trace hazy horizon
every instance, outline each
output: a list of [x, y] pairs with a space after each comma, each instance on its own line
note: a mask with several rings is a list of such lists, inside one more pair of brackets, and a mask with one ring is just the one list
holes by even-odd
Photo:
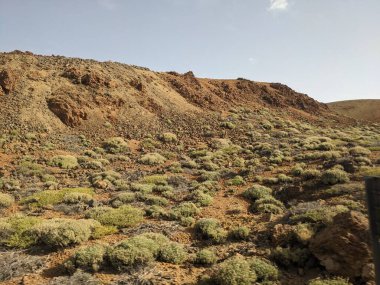
[[155, 71], [171, 71], [184, 72], [192, 70], [197, 77], [234, 79], [242, 77], [256, 81], [281, 82], [322, 102], [359, 99], [380, 99], [380, 82], [377, 77], [380, 71], [380, 19], [377, 14], [380, 9], [380, 1], [374, 0], [357, 1], [353, 0], [342, 1], [282, 0], [233, 1], [221, 0], [142, 0], [138, 1], [104, 0], [57, 1], [39, 0], [32, 1], [20, 0], [8, 1], [0, 0], [0, 50], [6, 52], [17, 50], [30, 51], [37, 54], [87, 58], [103, 61], [108, 60], [147, 67]]

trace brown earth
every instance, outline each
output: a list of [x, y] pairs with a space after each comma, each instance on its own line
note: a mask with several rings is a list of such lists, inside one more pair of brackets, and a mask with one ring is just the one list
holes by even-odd
[[380, 99], [365, 99], [361, 100], [352, 100], [333, 102], [327, 104], [330, 109], [339, 114], [359, 120], [373, 122], [380, 122]]

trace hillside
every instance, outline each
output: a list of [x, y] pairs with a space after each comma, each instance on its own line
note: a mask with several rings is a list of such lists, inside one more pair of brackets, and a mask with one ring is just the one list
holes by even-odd
[[331, 110], [339, 114], [359, 120], [373, 122], [380, 122], [380, 99], [366, 99], [368, 100], [362, 99], [364, 100], [352, 100], [333, 102], [327, 104]]
[[[0, 96], [0, 103], [3, 107], [0, 117], [0, 128], [11, 128], [16, 126], [21, 128], [47, 130], [58, 132], [79, 131], [91, 135], [100, 131], [132, 133], [136, 136], [142, 136], [146, 130], [158, 132], [174, 126], [168, 124], [168, 118], [181, 133], [193, 136], [199, 134], [207, 121], [207, 125], [215, 125], [221, 116], [230, 109], [244, 107], [253, 110], [263, 110], [267, 108], [285, 118], [296, 118], [315, 122], [334, 117], [324, 104], [320, 103], [305, 95], [296, 92], [284, 85], [276, 83], [264, 83], [245, 80], [216, 80], [195, 78], [192, 72], [181, 74], [173, 72], [159, 73], [143, 68], [112, 62], [100, 62], [55, 56], [38, 56], [27, 53], [16, 52], [0, 54], [1, 73], [0, 78], [1, 92], [8, 96]], [[110, 122], [113, 126], [112, 131], [98, 126]]]
[[364, 191], [363, 178], [368, 172], [379, 173], [380, 159], [380, 129], [377, 123], [358, 123], [354, 120], [337, 115], [325, 105], [282, 84], [257, 82], [243, 79], [223, 80], [196, 78], [193, 73], [155, 72], [144, 68], [112, 62], [102, 62], [57, 56], [42, 56], [18, 52], [0, 54], [0, 280], [5, 285], [137, 284], [238, 285], [317, 285], [328, 284], [351, 285], [373, 284], [374, 275]]

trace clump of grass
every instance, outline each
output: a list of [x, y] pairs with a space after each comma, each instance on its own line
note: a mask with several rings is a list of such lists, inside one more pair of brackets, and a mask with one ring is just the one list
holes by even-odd
[[244, 185], [245, 183], [245, 181], [243, 177], [238, 175], [233, 178], [227, 181], [227, 185], [236, 186]]
[[121, 137], [112, 137], [103, 142], [103, 148], [109, 153], [115, 154], [129, 151], [128, 143]]
[[225, 241], [227, 236], [227, 232], [222, 228], [219, 221], [215, 219], [209, 218], [205, 218], [198, 220], [195, 225], [195, 231], [200, 238], [204, 239], [209, 240], [214, 243], [221, 243]]
[[211, 265], [216, 263], [218, 259], [218, 258], [214, 251], [206, 248], [207, 249], [203, 249], [197, 252], [196, 257], [194, 262], [197, 264], [207, 265]]
[[71, 155], [60, 155], [53, 157], [50, 161], [50, 165], [59, 167], [63, 169], [73, 169], [78, 167], [79, 165], [78, 161], [76, 157]]
[[140, 160], [141, 163], [148, 165], [157, 165], [162, 164], [166, 162], [166, 158], [160, 154], [158, 153], [149, 153], [144, 155], [143, 155]]
[[104, 206], [91, 209], [86, 213], [86, 217], [91, 218], [98, 221], [103, 225], [110, 226], [114, 226], [119, 228], [130, 227], [134, 226], [139, 223], [143, 220], [143, 212], [140, 208], [135, 208], [129, 205], [124, 205], [118, 208], [113, 208]]
[[132, 192], [120, 192], [122, 193], [118, 193], [111, 201], [111, 205], [114, 207], [119, 207], [125, 204], [128, 204], [134, 202], [136, 199], [136, 194]]
[[248, 260], [250, 264], [251, 269], [256, 273], [257, 279], [258, 282], [262, 282], [273, 281], [278, 280], [279, 276], [279, 271], [277, 267], [272, 264], [272, 263], [265, 259], [256, 257], [254, 257]]
[[357, 146], [349, 149], [349, 153], [353, 156], [368, 156], [372, 153], [371, 152], [369, 149], [359, 146]]
[[184, 202], [173, 208], [171, 212], [171, 216], [175, 219], [179, 219], [189, 217], [193, 217], [197, 215], [200, 211], [199, 209], [194, 203], [190, 202]]
[[254, 212], [265, 213], [279, 214], [283, 212], [284, 206], [282, 202], [278, 200], [271, 196], [268, 196], [257, 200], [252, 204], [251, 208]]

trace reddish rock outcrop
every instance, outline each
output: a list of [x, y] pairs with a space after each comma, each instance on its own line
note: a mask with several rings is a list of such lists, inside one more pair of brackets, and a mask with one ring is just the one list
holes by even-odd
[[16, 85], [17, 77], [14, 71], [10, 70], [2, 70], [0, 73], [0, 84], [1, 88], [5, 94], [9, 94], [10, 92], [14, 91]]
[[78, 108], [75, 103], [68, 98], [62, 99], [64, 98], [52, 98], [47, 100], [48, 106], [51, 111], [67, 126], [74, 127], [80, 125], [82, 120], [87, 120], [87, 113], [83, 110]]
[[311, 252], [318, 258], [320, 262], [326, 269], [330, 273], [352, 278], [357, 277], [361, 277], [366, 278], [368, 274], [364, 274], [372, 259], [370, 245], [368, 220], [363, 214], [353, 211], [339, 214], [335, 217], [333, 223], [324, 229], [315, 236], [311, 242], [310, 247]]

